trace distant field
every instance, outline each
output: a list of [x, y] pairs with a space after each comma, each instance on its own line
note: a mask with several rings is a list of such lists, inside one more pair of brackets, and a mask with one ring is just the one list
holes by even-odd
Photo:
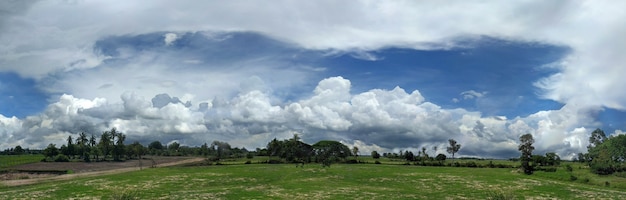
[[[618, 177], [608, 177], [612, 182], [609, 187], [592, 185], [579, 181], [563, 180], [570, 176], [562, 167], [556, 172], [538, 172], [530, 176], [517, 173], [515, 169], [435, 167], [407, 166], [403, 165], [347, 164], [336, 164], [326, 169], [317, 164], [305, 165], [303, 169], [291, 164], [258, 164], [244, 165], [236, 165], [154, 168], [120, 174], [70, 180], [15, 187], [0, 187], [0, 199], [82, 199], [101, 198], [106, 199], [128, 197], [143, 199], [416, 199], [483, 199], [496, 195], [507, 195], [518, 198], [535, 199], [555, 198], [564, 199], [588, 199], [592, 198], [611, 199], [626, 199], [626, 191], [615, 181], [623, 179]], [[574, 167], [574, 173], [585, 177], [588, 170]], [[591, 176], [591, 180], [602, 180]]]
[[25, 164], [37, 162], [40, 162], [44, 157], [43, 155], [37, 154], [35, 155], [0, 155], [0, 169], [4, 169], [15, 166]]

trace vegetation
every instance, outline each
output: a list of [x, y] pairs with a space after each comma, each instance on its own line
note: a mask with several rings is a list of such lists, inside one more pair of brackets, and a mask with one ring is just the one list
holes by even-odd
[[[298, 168], [286, 164], [270, 165], [260, 164], [242, 165], [243, 159], [238, 159], [239, 165], [159, 168], [151, 168], [144, 170], [120, 174], [60, 181], [27, 186], [4, 188], [0, 187], [0, 199], [91, 199], [95, 198], [112, 199], [245, 199], [253, 198], [258, 199], [502, 199], [570, 199], [626, 199], [626, 192], [615, 186], [621, 184], [612, 179], [601, 179], [585, 170], [581, 170], [575, 165], [574, 173], [580, 177], [588, 176], [589, 183], [582, 182], [581, 177], [578, 181], [562, 180], [555, 178], [565, 174], [565, 169], [561, 174], [538, 171], [532, 176], [525, 176], [518, 173], [511, 173], [511, 169], [428, 167], [364, 164], [358, 165], [336, 164], [331, 169], [315, 165]], [[609, 188], [604, 185], [605, 181], [611, 182]], [[484, 161], [470, 160], [477, 163]]]
[[452, 159], [454, 159], [454, 154], [458, 152], [460, 150], [461, 146], [460, 144], [457, 144], [457, 141], [453, 139], [449, 139], [449, 145], [451, 145], [447, 147], [447, 152], [451, 154], [452, 154]]
[[521, 167], [525, 174], [529, 175], [533, 173], [534, 170], [532, 165], [529, 164], [532, 160], [532, 152], [535, 148], [531, 145], [535, 142], [531, 134], [525, 134], [520, 137], [520, 141], [521, 143], [518, 148], [521, 153], [520, 159], [521, 163]]
[[27, 154], [25, 155], [0, 155], [0, 170], [9, 168], [15, 166], [29, 163], [38, 162], [44, 158], [41, 154]]

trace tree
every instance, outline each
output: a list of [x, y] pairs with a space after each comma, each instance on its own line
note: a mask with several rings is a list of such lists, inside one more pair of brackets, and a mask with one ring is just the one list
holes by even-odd
[[231, 145], [226, 142], [217, 141], [213, 141], [210, 148], [211, 149], [215, 152], [216, 152], [216, 159], [218, 159], [218, 160], [226, 157], [230, 155], [231, 155]]
[[282, 143], [275, 138], [273, 140], [268, 143], [267, 147], [266, 147], [269, 153], [269, 159], [271, 163], [271, 156], [275, 156], [279, 155], [279, 154], [282, 150]]
[[352, 150], [352, 154], [356, 157], [354, 158], [358, 160], [358, 156], [359, 150], [357, 146], [353, 146]]
[[452, 154], [452, 159], [454, 159], [454, 155], [460, 150], [461, 146], [460, 144], [457, 144], [457, 141], [453, 139], [449, 139], [449, 145], [451, 145], [447, 147], [447, 152], [451, 154]]
[[57, 148], [55, 144], [50, 143], [47, 147], [47, 148], [43, 150], [43, 153], [46, 158], [54, 159], [55, 156], [59, 154], [59, 150]]
[[522, 167], [524, 173], [529, 175], [533, 173], [533, 168], [530, 164], [531, 159], [532, 161], [532, 152], [535, 148], [531, 145], [534, 143], [534, 139], [530, 133], [521, 136], [520, 139], [521, 144], [520, 144], [518, 149], [521, 153], [520, 159]]
[[351, 150], [345, 145], [339, 142], [335, 141], [324, 140], [316, 143], [312, 146], [315, 152], [316, 156], [316, 161], [322, 164], [323, 167], [330, 167], [331, 163], [339, 160], [340, 159], [344, 159], [351, 155]]
[[439, 161], [442, 162], [440, 161], [445, 161], [447, 157], [446, 155], [442, 154], [438, 154], [435, 158], [435, 160]]
[[429, 156], [426, 152], [426, 147], [422, 147], [421, 156], [422, 156], [421, 160], [424, 161], [428, 160], [429, 158]]
[[72, 135], [69, 135], [67, 141], [67, 148], [65, 152], [62, 153], [66, 155], [66, 156], [71, 157], [73, 159], [77, 152], [76, 149], [76, 144], [75, 146], [72, 142], [73, 140], [71, 136]]
[[98, 146], [103, 156], [103, 160], [106, 160], [107, 156], [111, 153], [112, 142], [111, 133], [108, 131], [104, 131], [101, 136]]
[[145, 147], [138, 142], [136, 140], [135, 142], [131, 144], [129, 149], [132, 153], [131, 155], [135, 156], [136, 158], [141, 159], [141, 156], [145, 154], [146, 152]]
[[121, 161], [121, 157], [126, 154], [125, 153], [126, 147], [125, 149], [124, 141], [126, 137], [122, 132], [117, 132], [116, 128], [112, 128], [109, 132], [111, 136], [110, 140], [113, 145], [112, 154], [114, 160], [117, 161]]
[[[592, 172], [598, 174], [602, 175], [606, 175], [611, 174], [617, 171], [621, 171], [625, 167], [624, 163], [626, 160], [626, 135], [622, 134], [616, 135], [611, 136], [611, 137], [598, 140], [598, 138], [602, 138], [602, 134], [601, 130], [596, 129], [590, 138], [590, 146], [588, 154], [589, 156], [589, 165]], [[600, 142], [594, 142], [596, 141], [602, 141]], [[591, 146], [592, 143], [595, 146]]]
[[376, 151], [372, 151], [371, 154], [372, 158], [377, 159], [379, 159], [381, 155]]
[[153, 141], [148, 145], [148, 149], [150, 153], [150, 154], [154, 155], [158, 155], [163, 149], [164, 148], [162, 143], [159, 141]]
[[594, 147], [598, 146], [604, 142], [607, 138], [606, 135], [603, 130], [602, 130], [598, 128], [591, 133], [591, 135], [589, 139], [589, 143], [588, 150], [592, 149]]
[[546, 160], [546, 164], [552, 166], [556, 166], [560, 165], [561, 160], [559, 156], [554, 152], [549, 152], [548, 154], [547, 152], [545, 156]]
[[20, 155], [26, 152], [25, 151], [20, 145], [17, 145], [14, 149], [13, 151], [15, 155]]
[[[406, 150], [403, 155], [403, 157], [404, 157], [406, 161], [415, 161], [416, 159], [413, 152], [411, 151]], [[420, 153], [421, 155], [421, 152]]]
[[90, 151], [89, 148], [89, 140], [84, 132], [81, 132], [76, 140], [77, 148], [78, 146], [77, 152], [81, 159], [82, 158], [85, 162], [89, 162], [90, 161], [89, 156]]
[[174, 142], [169, 145], [168, 146], [168, 150], [174, 152], [178, 152], [180, 148], [180, 143], [176, 142]]

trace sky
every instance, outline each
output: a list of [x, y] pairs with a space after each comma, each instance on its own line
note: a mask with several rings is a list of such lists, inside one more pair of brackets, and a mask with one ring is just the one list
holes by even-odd
[[426, 147], [431, 155], [445, 152], [448, 139], [455, 139], [462, 146], [457, 156], [503, 158], [518, 157], [519, 136], [530, 132], [535, 139], [535, 154], [555, 152], [565, 160], [586, 149], [590, 133], [599, 127], [609, 135], [623, 134], [626, 127], [626, 78], [626, 57], [620, 54], [626, 50], [625, 2], [616, 1], [382, 1], [220, 1], [0, 1], [0, 150], [20, 146], [33, 149], [43, 148], [50, 143], [63, 144], [66, 138], [83, 132], [96, 135], [113, 127], [126, 134], [128, 142], [138, 141], [144, 144], [157, 140], [166, 143], [178, 142], [183, 145], [196, 146], [218, 140], [249, 149], [262, 148], [273, 138], [284, 139], [298, 133], [303, 141], [311, 144], [321, 140], [335, 140], [360, 149], [360, 153], [414, 151]]

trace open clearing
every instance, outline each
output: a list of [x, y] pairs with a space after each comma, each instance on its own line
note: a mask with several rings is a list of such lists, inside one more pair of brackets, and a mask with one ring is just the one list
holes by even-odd
[[273, 165], [261, 164], [243, 165], [153, 168], [116, 174], [86, 177], [80, 176], [67, 180], [62, 180], [25, 186], [9, 187], [5, 186], [0, 189], [0, 199], [87, 199], [110, 198], [122, 195], [144, 199], [417, 199], [485, 199], [492, 193], [502, 193], [525, 199], [626, 199], [626, 192], [616, 188], [597, 186], [575, 182], [555, 180], [547, 177], [542, 171], [530, 176], [520, 174], [510, 169], [427, 167], [395, 165], [352, 164], [338, 164], [326, 169], [315, 164], [307, 165], [303, 168], [297, 168], [288, 164]]

